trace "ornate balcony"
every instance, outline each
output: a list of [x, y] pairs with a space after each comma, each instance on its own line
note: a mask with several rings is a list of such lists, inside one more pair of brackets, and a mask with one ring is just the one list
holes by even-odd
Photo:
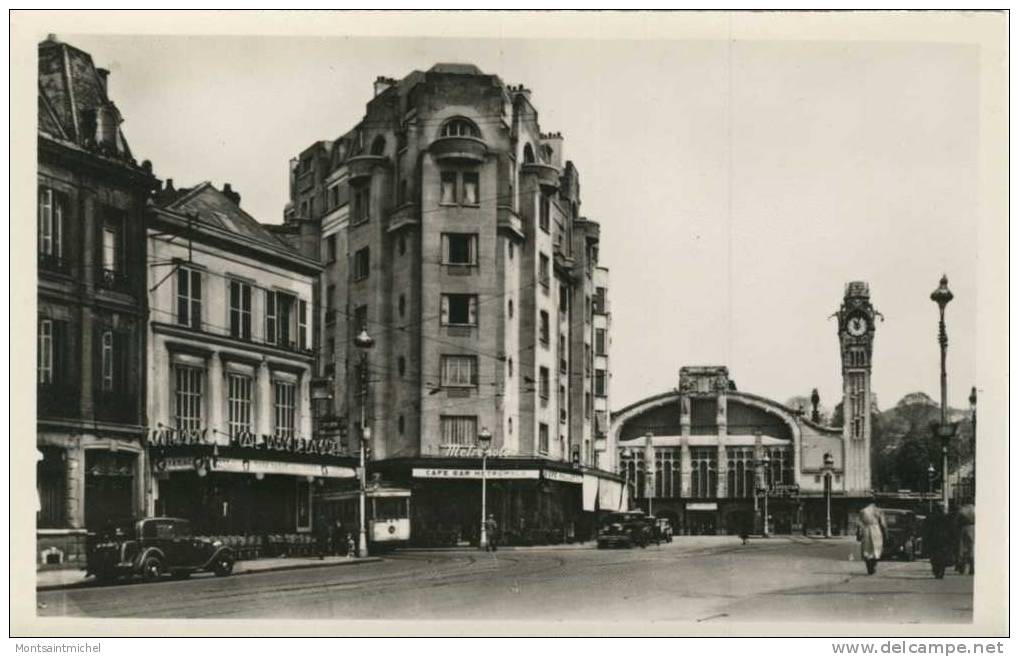
[[521, 172], [526, 175], [534, 175], [537, 179], [538, 184], [542, 187], [543, 190], [549, 193], [557, 191], [560, 186], [559, 170], [555, 167], [548, 164], [536, 162], [522, 164]]
[[463, 136], [451, 136], [439, 138], [431, 143], [430, 150], [437, 161], [443, 162], [480, 164], [484, 162], [487, 155], [487, 147], [484, 141], [475, 137]]
[[418, 205], [414, 203], [406, 203], [394, 209], [390, 212], [387, 232], [394, 232], [406, 226], [412, 226], [420, 223], [420, 215], [418, 209]]
[[346, 162], [349, 178], [352, 182], [358, 180], [371, 177], [377, 168], [385, 168], [389, 162], [387, 157], [380, 155], [361, 154], [350, 158]]

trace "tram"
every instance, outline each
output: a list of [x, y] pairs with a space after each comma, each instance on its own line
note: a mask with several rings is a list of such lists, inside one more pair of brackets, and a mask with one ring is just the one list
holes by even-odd
[[[367, 540], [375, 550], [395, 548], [408, 543], [411, 537], [410, 520], [410, 506], [411, 490], [403, 488], [380, 485], [369, 488], [366, 492]], [[348, 490], [324, 493], [318, 500], [319, 507], [325, 517], [332, 522], [339, 520], [344, 528], [348, 528], [356, 540], [358, 528], [359, 490]]]

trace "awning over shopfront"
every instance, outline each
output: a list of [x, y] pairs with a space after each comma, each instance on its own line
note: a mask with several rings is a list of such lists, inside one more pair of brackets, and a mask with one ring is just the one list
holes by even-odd
[[592, 512], [597, 511], [598, 503], [599, 477], [584, 473], [582, 485], [583, 509], [586, 512]]
[[153, 458], [153, 472], [168, 472], [200, 471], [248, 474], [265, 474], [331, 478], [356, 478], [356, 470], [351, 467], [328, 464], [303, 463], [277, 460], [237, 458], [229, 457], [208, 457], [176, 456], [158, 457]]

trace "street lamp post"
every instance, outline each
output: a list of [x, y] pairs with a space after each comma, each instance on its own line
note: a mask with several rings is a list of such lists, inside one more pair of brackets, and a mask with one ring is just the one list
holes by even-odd
[[824, 454], [823, 458], [824, 468], [824, 487], [826, 510], [825, 537], [830, 539], [832, 535], [831, 512], [832, 478], [834, 460], [830, 452]]
[[931, 514], [933, 509], [933, 489], [936, 470], [933, 464], [929, 464], [927, 471], [928, 481], [928, 513]]
[[487, 519], [486, 500], [487, 456], [492, 439], [492, 435], [485, 426], [483, 427], [476, 438], [481, 452], [482, 460], [481, 499], [481, 518], [479, 548], [483, 550], [487, 548], [488, 542], [486, 523]]
[[629, 510], [630, 504], [631, 493], [629, 476], [630, 470], [629, 463], [632, 453], [631, 449], [628, 447], [623, 447], [620, 452], [621, 460], [624, 471], [624, 489], [626, 493], [627, 510]]
[[939, 434], [941, 439], [942, 457], [942, 503], [947, 514], [949, 508], [948, 465], [948, 446], [951, 435], [947, 420], [947, 390], [946, 357], [948, 340], [945, 322], [945, 309], [947, 305], [954, 297], [948, 286], [947, 276], [943, 274], [938, 288], [930, 295], [931, 300], [937, 304], [939, 309], [939, 323], [938, 340], [940, 348], [940, 417]]
[[371, 437], [371, 428], [367, 425], [366, 414], [366, 408], [368, 397], [368, 351], [374, 346], [374, 340], [367, 332], [366, 328], [362, 328], [354, 340], [355, 345], [361, 350], [361, 364], [360, 381], [361, 385], [359, 471], [359, 524], [358, 555], [362, 557], [368, 556], [366, 518], [366, 487], [367, 483], [366, 470], [366, 453]]
[[769, 537], [769, 525], [768, 502], [770, 483], [770, 459], [766, 452], [761, 461], [764, 469], [763, 486], [763, 529], [762, 534], [764, 538]]

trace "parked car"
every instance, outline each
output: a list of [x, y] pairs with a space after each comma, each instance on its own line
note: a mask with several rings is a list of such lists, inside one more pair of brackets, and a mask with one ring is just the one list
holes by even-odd
[[915, 513], [909, 510], [893, 509], [884, 509], [887, 530], [884, 542], [884, 556], [889, 559], [898, 558], [913, 562], [920, 554], [920, 527]]
[[112, 524], [95, 534], [90, 534], [86, 557], [86, 576], [93, 575], [99, 580], [106, 581], [122, 577], [139, 576], [152, 582], [167, 574], [184, 579], [194, 572], [209, 571], [218, 576], [226, 576], [232, 574], [235, 558], [233, 550], [220, 542], [192, 535], [190, 520], [162, 516]]
[[635, 546], [644, 547], [653, 539], [651, 526], [646, 515], [640, 511], [633, 511], [629, 512], [617, 512], [608, 514], [603, 520], [597, 536], [597, 548], [620, 547], [630, 548]]
[[659, 540], [671, 543], [673, 538], [673, 530], [670, 519], [659, 517], [654, 519], [654, 528]]

